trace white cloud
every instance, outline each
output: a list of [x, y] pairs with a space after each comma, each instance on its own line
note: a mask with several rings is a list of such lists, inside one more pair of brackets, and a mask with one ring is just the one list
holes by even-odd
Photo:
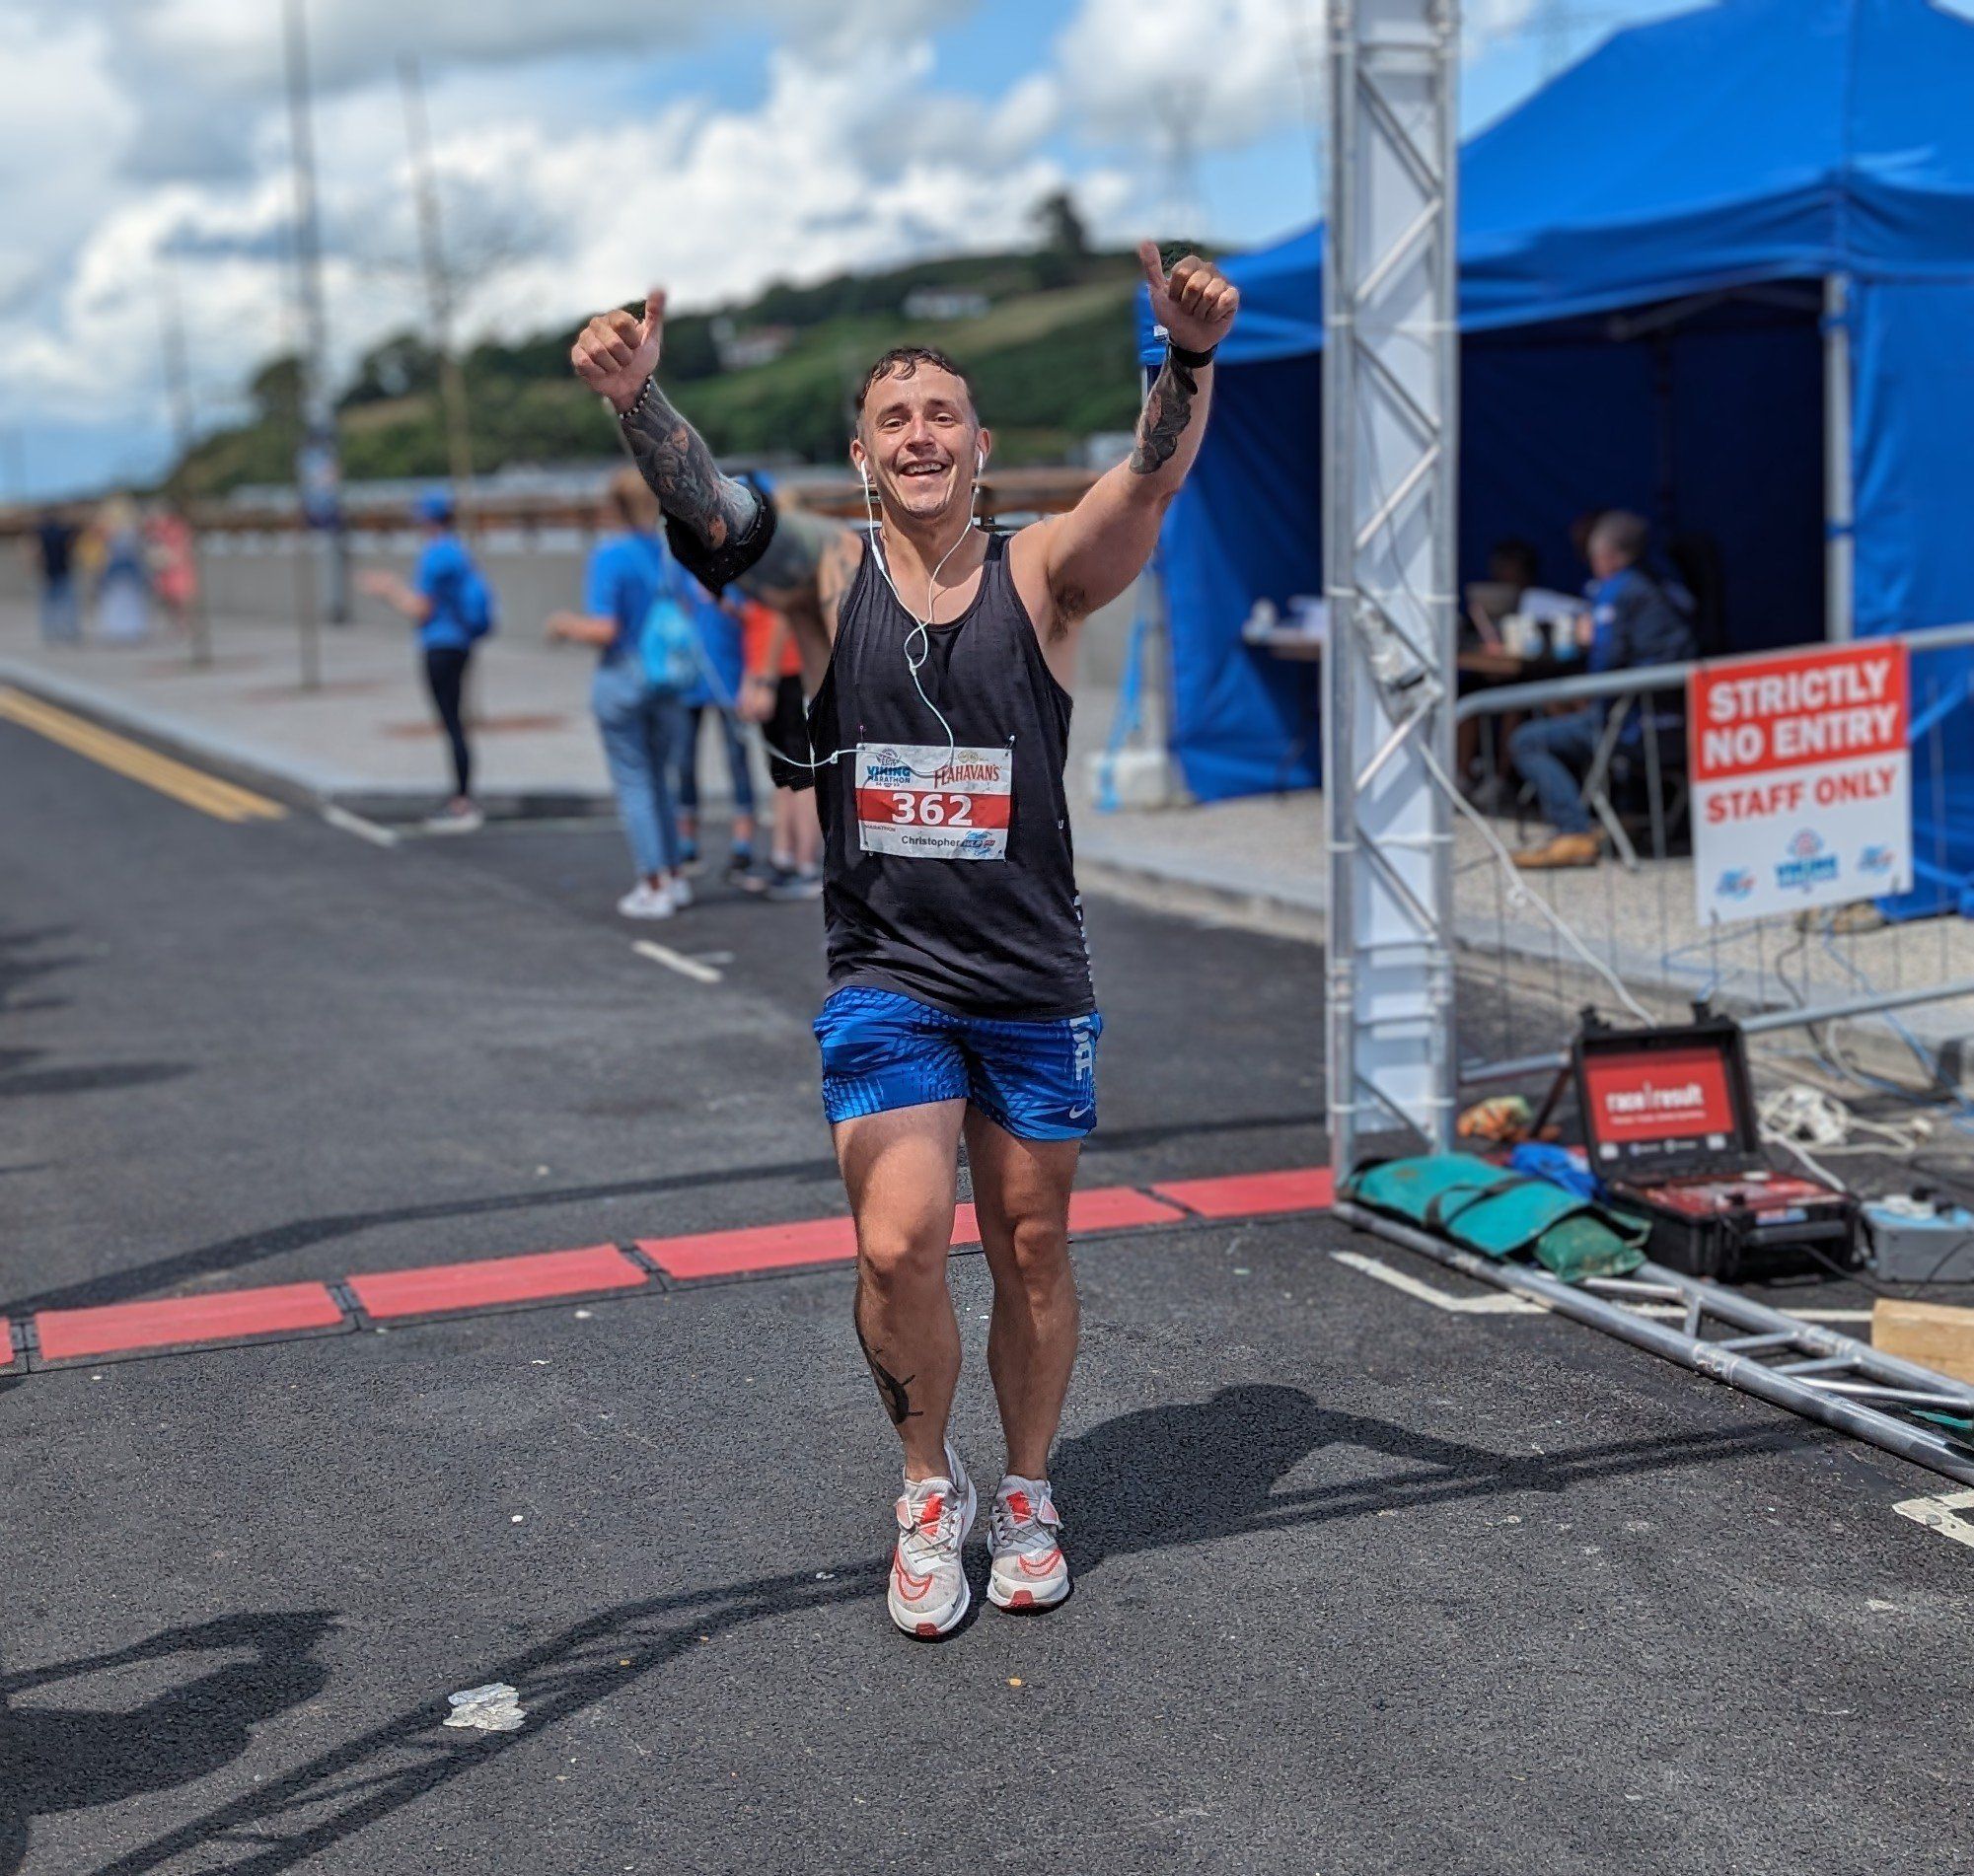
[[[661, 277], [687, 308], [742, 298], [773, 279], [807, 281], [936, 252], [1025, 245], [1036, 201], [1069, 180], [1092, 223], [1107, 228], [1126, 218], [1136, 185], [1117, 169], [1067, 171], [1037, 148], [1057, 124], [1063, 97], [1056, 79], [1038, 73], [990, 102], [938, 93], [928, 42], [844, 30], [862, 15], [900, 12], [898, 0], [754, 1], [757, 11], [809, 15], [815, 33], [770, 54], [759, 104], [742, 109], [691, 99], [612, 119], [578, 108], [598, 87], [594, 62], [447, 77], [433, 88], [434, 150], [455, 253], [484, 247], [487, 230], [517, 231], [523, 251], [470, 283], [461, 309], [463, 333], [532, 334], [632, 297]], [[25, 411], [79, 418], [158, 404], [157, 284], [162, 256], [173, 253], [202, 404], [243, 384], [260, 362], [293, 344], [287, 243], [290, 212], [285, 112], [277, 98], [240, 118], [241, 173], [123, 185], [113, 201], [100, 166], [95, 212], [74, 219], [84, 239], [62, 266], [58, 309], [0, 318], [0, 396]], [[423, 316], [401, 101], [390, 70], [324, 100], [317, 116], [329, 321], [337, 364]], [[149, 30], [213, 51], [213, 83], [250, 84], [251, 59], [228, 68], [218, 40], [244, 11], [212, 0], [170, 0]], [[364, 17], [371, 0], [317, 1], [341, 24]], [[910, 0], [906, 10], [924, 20], [952, 12], [957, 0]], [[488, 1], [487, 44], [517, 0]], [[105, 85], [99, 42], [91, 82]]]
[[1238, 148], [1303, 112], [1306, 93], [1298, 62], [1318, 57], [1321, 0], [1085, 0], [1057, 41], [1055, 66], [1067, 120], [1094, 141], [1133, 146], [1171, 157], [1176, 147], [1192, 153]]
[[0, 41], [8, 48], [0, 63], [0, 194], [7, 211], [0, 219], [0, 306], [32, 293], [112, 198], [116, 165], [137, 113], [109, 77], [104, 33], [96, 24], [75, 23], [42, 28], [21, 9], [0, 6]]

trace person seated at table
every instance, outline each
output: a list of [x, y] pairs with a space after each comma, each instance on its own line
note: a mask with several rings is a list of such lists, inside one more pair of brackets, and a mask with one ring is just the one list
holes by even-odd
[[[1590, 673], [1643, 669], [1692, 660], [1697, 654], [1691, 605], [1682, 591], [1654, 578], [1645, 565], [1649, 532], [1643, 518], [1622, 509], [1603, 512], [1588, 532], [1586, 554], [1593, 577], [1587, 592], [1590, 610], [1580, 628]], [[1517, 866], [1533, 870], [1596, 865], [1603, 845], [1582, 796], [1582, 783], [1590, 768], [1606, 722], [1605, 704], [1597, 700], [1557, 715], [1530, 718], [1508, 740], [1514, 769], [1535, 789], [1543, 816], [1557, 831], [1548, 842], [1514, 855]], [[1642, 734], [1636, 718], [1625, 731], [1629, 741]]]
[[1522, 594], [1538, 583], [1539, 561], [1535, 547], [1525, 540], [1511, 537], [1499, 540], [1489, 549], [1487, 579], [1471, 582], [1466, 589], [1468, 616], [1483, 644], [1497, 647], [1500, 642], [1500, 621], [1516, 611]]

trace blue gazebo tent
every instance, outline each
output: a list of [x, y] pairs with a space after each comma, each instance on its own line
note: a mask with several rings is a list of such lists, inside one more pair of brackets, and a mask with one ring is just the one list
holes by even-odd
[[[1464, 147], [1460, 172], [1461, 577], [1480, 575], [1490, 541], [1513, 534], [1535, 541], [1548, 585], [1579, 582], [1567, 529], [1585, 508], [1624, 504], [1708, 546], [1718, 568], [1723, 651], [1974, 619], [1974, 557], [1962, 547], [1974, 467], [1974, 24], [1920, 0], [1726, 0], [1619, 35]], [[1162, 540], [1171, 625], [1173, 746], [1189, 786], [1204, 801], [1318, 780], [1306, 676], [1243, 645], [1239, 629], [1255, 601], [1320, 592], [1321, 227], [1231, 262], [1243, 313], [1221, 354], [1209, 436]], [[1974, 873], [1974, 758], [1962, 713], [1945, 741], [1953, 868]], [[1921, 661], [1918, 705], [1968, 682], [1969, 654], [1940, 652]], [[1143, 357], [1159, 355], [1139, 297]], [[1935, 797], [1922, 780], [1918, 818]]]

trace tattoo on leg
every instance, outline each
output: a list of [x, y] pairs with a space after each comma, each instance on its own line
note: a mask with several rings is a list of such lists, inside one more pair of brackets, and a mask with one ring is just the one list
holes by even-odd
[[860, 1284], [853, 1310], [853, 1323], [861, 1350], [878, 1388], [887, 1414], [895, 1426], [902, 1426], [906, 1419], [919, 1416], [922, 1410], [910, 1407], [908, 1388], [916, 1375], [899, 1379], [886, 1368], [862, 1330], [861, 1321], [862, 1290]]
[[638, 469], [668, 516], [686, 526], [709, 548], [721, 547], [755, 518], [758, 500], [747, 487], [721, 474], [707, 445], [653, 382], [639, 400], [621, 420], [623, 436]]
[[1198, 391], [1198, 381], [1192, 371], [1169, 357], [1152, 387], [1137, 427], [1136, 444], [1129, 463], [1132, 472], [1142, 475], [1156, 473], [1173, 457], [1192, 416], [1192, 401]]

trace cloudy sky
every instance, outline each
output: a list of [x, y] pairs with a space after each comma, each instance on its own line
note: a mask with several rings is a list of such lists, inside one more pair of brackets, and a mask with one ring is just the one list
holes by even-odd
[[[1311, 219], [1318, 194], [1311, 115], [1323, 0], [307, 0], [332, 348], [339, 362], [416, 318], [420, 303], [400, 69], [407, 56], [422, 70], [449, 232], [472, 276], [462, 319], [467, 334], [537, 332], [666, 279], [682, 305], [708, 306], [779, 278], [810, 279], [924, 253], [1023, 243], [1035, 201], [1066, 182], [1100, 237], [1119, 243], [1184, 223], [1229, 245], [1264, 242]], [[254, 366], [295, 342], [288, 248], [292, 208], [280, 0], [0, 0], [0, 497], [57, 492], [157, 471], [169, 452], [160, 305], [181, 304], [197, 413], [208, 425], [230, 414]], [[1545, 26], [1545, 0], [1470, 0], [1463, 115], [1471, 126], [1505, 109], [1564, 54], [1581, 51], [1618, 22], [1672, 11], [1680, 0], [1559, 0]]]

